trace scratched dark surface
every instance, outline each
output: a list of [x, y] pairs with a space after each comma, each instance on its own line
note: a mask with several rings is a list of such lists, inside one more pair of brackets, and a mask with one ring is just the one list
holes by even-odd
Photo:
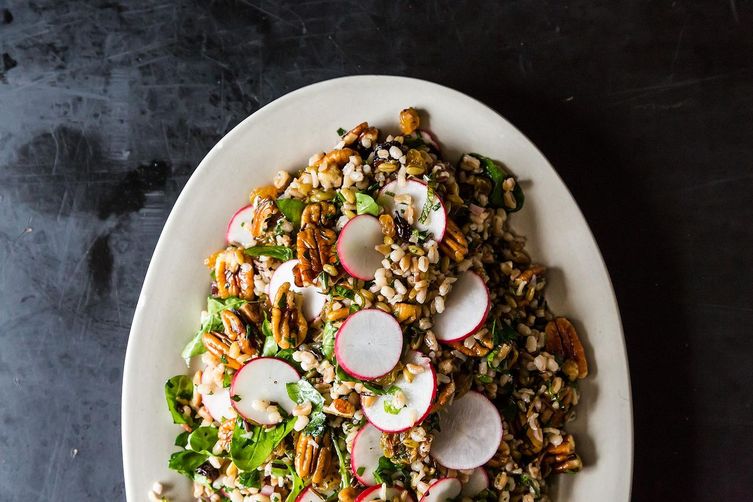
[[349, 74], [380, 73], [411, 75], [450, 85], [490, 104], [522, 129], [547, 155], [577, 198], [605, 256], [621, 306], [632, 372], [636, 431], [634, 500], [749, 500], [753, 489], [753, 263], [753, 2], [667, 2], [513, 1], [498, 4], [473, 2], [275, 2], [262, 0], [150, 2], [0, 1], [0, 482], [0, 500], [123, 500], [120, 430], [121, 374], [129, 327], [147, 264], [173, 202], [200, 159], [224, 133], [261, 106], [293, 89], [321, 80]]

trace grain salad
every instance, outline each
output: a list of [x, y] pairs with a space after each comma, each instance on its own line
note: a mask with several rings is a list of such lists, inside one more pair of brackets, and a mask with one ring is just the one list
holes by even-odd
[[[512, 231], [510, 216], [524, 206], [525, 196], [516, 178], [499, 162], [474, 152], [446, 160], [434, 135], [421, 128], [420, 114], [411, 107], [399, 113], [395, 130], [390, 135], [364, 122], [349, 130], [340, 129], [333, 150], [312, 154], [301, 171], [279, 171], [271, 184], [251, 189], [249, 203], [234, 214], [227, 227], [227, 246], [207, 258], [209, 293], [199, 328], [181, 355], [202, 369], [168, 379], [164, 388], [171, 419], [181, 426], [168, 467], [192, 479], [195, 500], [245, 502], [420, 500], [549, 501], [552, 475], [579, 471], [583, 465], [565, 425], [573, 419], [579, 398], [578, 380], [588, 376], [588, 365], [579, 336], [570, 320], [551, 312], [545, 299], [546, 269], [525, 252], [525, 238]], [[170, 500], [170, 488], [157, 482], [149, 493], [150, 500]]]

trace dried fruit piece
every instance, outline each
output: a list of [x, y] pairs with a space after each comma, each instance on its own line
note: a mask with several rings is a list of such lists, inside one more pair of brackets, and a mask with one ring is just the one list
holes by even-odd
[[562, 317], [558, 317], [548, 323], [545, 328], [546, 340], [545, 349], [550, 353], [561, 357], [566, 360], [571, 360], [575, 362], [577, 366], [577, 378], [582, 379], [588, 375], [588, 365], [584, 350], [573, 324], [566, 318]]
[[272, 330], [274, 338], [278, 346], [282, 349], [294, 348], [301, 344], [305, 340], [308, 329], [308, 325], [305, 318], [302, 313], [302, 296], [290, 290], [290, 282], [285, 282], [278, 290], [272, 306]]
[[420, 123], [420, 119], [418, 113], [413, 107], [402, 110], [400, 113], [399, 118], [401, 132], [406, 135], [414, 132], [419, 127]]
[[392, 216], [388, 214], [383, 214], [379, 216], [379, 221], [381, 228], [383, 234], [388, 237], [394, 237], [396, 231], [395, 224], [394, 220]]

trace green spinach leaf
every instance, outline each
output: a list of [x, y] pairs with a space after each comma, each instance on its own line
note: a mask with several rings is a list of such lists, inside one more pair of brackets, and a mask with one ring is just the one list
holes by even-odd
[[218, 439], [218, 429], [210, 426], [203, 426], [198, 428], [189, 434], [187, 442], [188, 448], [196, 452], [212, 454], [212, 450]]
[[296, 226], [300, 226], [302, 213], [306, 204], [301, 200], [289, 198], [284, 199], [277, 199], [276, 204], [281, 213], [292, 223]]
[[208, 460], [209, 455], [204, 453], [200, 453], [187, 450], [183, 450], [172, 454], [168, 463], [168, 467], [192, 479], [194, 478], [196, 469]]
[[290, 248], [285, 246], [269, 246], [259, 245], [254, 247], [245, 248], [244, 253], [250, 256], [256, 257], [264, 255], [265, 256], [269, 256], [283, 262], [293, 259], [294, 255], [294, 251]]
[[167, 380], [165, 384], [165, 394], [168, 408], [175, 424], [186, 424], [193, 426], [194, 420], [183, 415], [182, 411], [184, 404], [187, 404], [192, 399], [194, 388], [191, 378], [186, 375], [177, 375]]
[[360, 215], [365, 214], [369, 214], [375, 217], [379, 215], [379, 206], [373, 198], [367, 194], [359, 192], [355, 194], [356, 200], [356, 212]]
[[312, 410], [309, 416], [309, 422], [304, 430], [307, 433], [313, 436], [320, 436], [324, 431], [326, 424], [326, 416], [322, 410], [324, 403], [324, 397], [307, 381], [302, 379], [297, 382], [286, 384], [287, 393], [292, 400], [299, 404], [302, 404], [307, 401], [311, 402], [312, 406]]
[[243, 425], [243, 420], [239, 418], [234, 429], [230, 449], [230, 457], [239, 469], [246, 471], [251, 471], [263, 464], [278, 444], [288, 435], [292, 432], [295, 421], [295, 416], [268, 430], [260, 426], [254, 426], [247, 432]]
[[177, 435], [174, 443], [176, 447], [177, 446], [184, 448], [186, 447], [188, 440], [189, 433], [188, 431], [184, 431]]
[[260, 471], [256, 470], [245, 472], [240, 473], [237, 479], [238, 483], [245, 487], [252, 488], [261, 488], [261, 482]]
[[211, 331], [222, 330], [222, 324], [220, 312], [227, 309], [238, 309], [248, 302], [239, 298], [233, 297], [222, 299], [216, 298], [209, 296], [207, 299], [207, 314], [203, 319], [199, 330], [184, 348], [181, 355], [184, 359], [189, 359], [206, 351], [202, 341], [202, 334]]

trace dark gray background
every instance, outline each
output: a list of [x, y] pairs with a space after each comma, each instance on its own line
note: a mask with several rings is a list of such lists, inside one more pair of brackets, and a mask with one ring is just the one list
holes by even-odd
[[606, 259], [620, 303], [630, 359], [635, 410], [635, 500], [749, 500], [753, 495], [753, 266], [753, 4], [750, 0], [705, 2], [518, 1], [493, 3], [447, 1], [417, 2], [244, 1], [110, 2], [0, 1], [0, 415], [0, 500], [116, 500], [124, 498], [120, 453], [120, 403], [121, 373], [130, 322], [150, 255], [174, 200], [200, 159], [224, 133], [262, 105], [302, 85], [347, 74], [384, 73], [420, 77], [452, 86], [489, 104], [523, 130], [548, 156], [581, 205]]

